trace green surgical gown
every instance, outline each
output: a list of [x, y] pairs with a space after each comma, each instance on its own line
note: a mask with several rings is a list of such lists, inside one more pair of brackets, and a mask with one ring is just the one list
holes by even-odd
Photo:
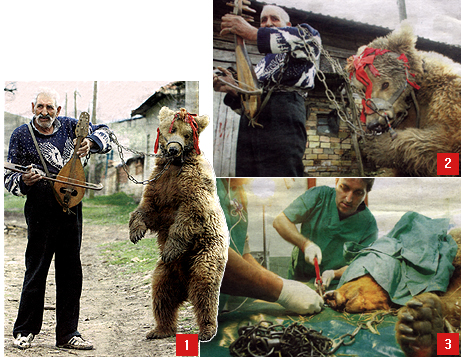
[[[322, 259], [320, 267], [321, 272], [328, 270], [335, 270], [347, 265], [343, 255], [343, 247], [345, 242], [353, 242], [366, 248], [377, 239], [378, 231], [376, 220], [364, 203], [360, 205], [355, 214], [344, 219], [340, 220], [335, 200], [336, 192], [334, 188], [323, 186], [318, 186], [310, 189], [296, 199], [285, 209], [284, 213], [290, 221], [296, 224], [301, 223], [300, 233], [319, 246], [322, 252]], [[307, 281], [315, 277], [315, 271], [314, 266], [305, 262], [303, 253], [298, 247], [294, 247], [292, 253], [292, 259], [288, 274], [289, 278], [303, 281]]]
[[[248, 214], [246, 210], [247, 204], [247, 199], [242, 187], [232, 188], [229, 185], [228, 181], [225, 179], [217, 179], [217, 191], [220, 201], [221, 206], [225, 215], [227, 226], [230, 232], [230, 248], [231, 248], [241, 255], [243, 254], [248, 227]], [[219, 303], [219, 311], [222, 311], [225, 304], [229, 298], [229, 296], [225, 294], [220, 294]]]

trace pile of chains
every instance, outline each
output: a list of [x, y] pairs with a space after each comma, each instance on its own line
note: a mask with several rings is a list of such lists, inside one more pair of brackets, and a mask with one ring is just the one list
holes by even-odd
[[268, 321], [261, 321], [257, 325], [241, 327], [238, 332], [239, 336], [229, 347], [230, 354], [235, 357], [267, 357], [271, 356], [286, 357], [307, 357], [305, 356], [320, 357], [330, 355], [330, 351], [333, 346], [333, 340], [325, 336], [320, 332], [306, 327], [296, 322], [287, 327], [280, 325], [275, 325]]
[[[348, 76], [337, 60], [333, 59], [330, 55], [316, 39], [312, 36], [310, 32], [298, 25], [297, 27], [299, 35], [304, 41], [304, 46], [311, 62], [315, 65], [317, 78], [322, 82], [325, 88], [325, 93], [329, 101], [333, 103], [340, 119], [348, 125], [353, 130], [364, 138], [372, 136], [374, 134], [366, 133], [362, 126], [358, 120], [358, 124], [354, 124], [350, 118], [350, 114], [343, 110], [346, 106], [342, 97], [342, 106], [337, 102], [336, 97], [332, 90], [328, 86], [326, 82], [326, 77], [322, 70], [320, 69], [318, 61], [316, 61], [313, 54], [314, 49], [309, 44], [306, 38], [310, 39], [320, 51], [320, 52], [330, 64], [333, 70], [333, 72], [339, 74], [344, 81], [353, 117], [358, 118], [356, 105], [355, 104], [352, 93], [353, 88], [350, 83]], [[358, 92], [359, 96], [364, 93]]]
[[162, 171], [152, 179], [140, 181], [137, 180], [129, 173], [127, 165], [124, 159], [123, 150], [131, 152], [142, 157], [149, 156], [154, 157], [158, 157], [158, 154], [149, 154], [137, 151], [126, 147], [119, 143], [118, 139], [112, 131], [107, 130], [108, 135], [113, 143], [116, 144], [117, 148], [122, 164], [122, 166], [127, 176], [130, 181], [136, 184], [140, 184], [145, 185], [151, 182], [156, 180], [169, 168], [171, 163], [174, 160], [172, 159], [167, 163]]

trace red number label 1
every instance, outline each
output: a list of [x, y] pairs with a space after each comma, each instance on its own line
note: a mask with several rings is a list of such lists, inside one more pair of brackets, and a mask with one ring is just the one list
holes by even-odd
[[198, 338], [198, 334], [176, 334], [176, 356], [199, 356]]

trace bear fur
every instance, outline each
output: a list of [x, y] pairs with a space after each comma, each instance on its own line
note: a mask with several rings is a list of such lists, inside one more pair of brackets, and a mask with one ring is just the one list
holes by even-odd
[[[461, 228], [451, 230], [450, 234], [456, 242], [458, 246], [457, 254], [453, 262], [455, 268], [446, 292], [442, 294], [424, 293], [415, 297], [399, 310], [398, 315], [399, 319], [396, 325], [396, 339], [407, 357], [425, 357], [436, 356], [437, 350], [437, 333], [450, 332], [461, 332], [460, 320], [461, 316]], [[325, 294], [325, 301], [333, 308], [354, 313], [359, 313], [377, 310], [389, 310], [393, 306], [388, 293], [368, 274], [342, 285], [338, 290]]]
[[[403, 23], [400, 29], [391, 33], [386, 37], [380, 37], [358, 50], [357, 55], [350, 58], [345, 69], [352, 74], [352, 85], [365, 92], [367, 86], [357, 78], [357, 68], [354, 61], [363, 57], [366, 48], [385, 49], [391, 51], [374, 57], [371, 70], [368, 64], [364, 68], [372, 84], [371, 101], [376, 100], [377, 104], [389, 103], [393, 95], [406, 83], [406, 88], [389, 109], [378, 106], [378, 114], [370, 109], [365, 110], [367, 129], [372, 132], [383, 133], [389, 129], [384, 114], [388, 116], [390, 123], [397, 126], [395, 131], [397, 135], [394, 139], [387, 133], [364, 140], [364, 153], [371, 161], [380, 166], [394, 169], [395, 174], [401, 176], [437, 176], [437, 153], [461, 153], [461, 71], [457, 68], [458, 64], [438, 54], [419, 51], [415, 48], [416, 39], [409, 24]], [[403, 114], [403, 122], [397, 124], [397, 118]], [[415, 92], [416, 104], [412, 99], [412, 92]], [[417, 110], [419, 106], [419, 126], [417, 122]], [[407, 62], [401, 57], [402, 53], [406, 56]], [[376, 69], [380, 74], [371, 73]]]
[[204, 342], [216, 335], [219, 291], [227, 259], [228, 245], [228, 232], [224, 215], [220, 206], [216, 188], [216, 181], [212, 167], [199, 151], [198, 136], [209, 123], [208, 117], [204, 116], [192, 117], [185, 109], [175, 112], [164, 106], [159, 113], [159, 125], [158, 136], [155, 151], [160, 148], [160, 153], [155, 160], [155, 167], [143, 192], [142, 200], [136, 210], [131, 213], [129, 225], [130, 239], [134, 244], [144, 237], [147, 230], [157, 233], [157, 240], [160, 252], [160, 258], [154, 271], [152, 282], [152, 307], [157, 326], [147, 334], [147, 338], [162, 338], [176, 335], [177, 325], [177, 310], [184, 301], [189, 300], [193, 306], [199, 329], [199, 339]]

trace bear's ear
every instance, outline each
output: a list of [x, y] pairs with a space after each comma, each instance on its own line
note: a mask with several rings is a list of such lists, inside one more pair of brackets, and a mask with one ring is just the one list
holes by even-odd
[[398, 54], [405, 54], [408, 60], [411, 71], [422, 72], [422, 61], [415, 47], [417, 38], [414, 34], [412, 26], [407, 21], [403, 21], [400, 25], [400, 28], [395, 30], [387, 36], [389, 43], [387, 48]]
[[169, 118], [172, 116], [174, 116], [174, 111], [165, 106], [161, 108], [161, 109], [158, 116], [159, 120], [160, 123], [168, 119], [171, 123], [172, 119]]
[[387, 36], [389, 42], [388, 49], [397, 53], [407, 53], [415, 49], [416, 41], [417, 39], [413, 32], [411, 25], [406, 21], [401, 22], [400, 27], [395, 30]]
[[205, 116], [197, 116], [195, 119], [198, 125], [198, 133], [200, 133], [207, 127], [209, 123], [209, 119], [208, 116], [204, 115]]

